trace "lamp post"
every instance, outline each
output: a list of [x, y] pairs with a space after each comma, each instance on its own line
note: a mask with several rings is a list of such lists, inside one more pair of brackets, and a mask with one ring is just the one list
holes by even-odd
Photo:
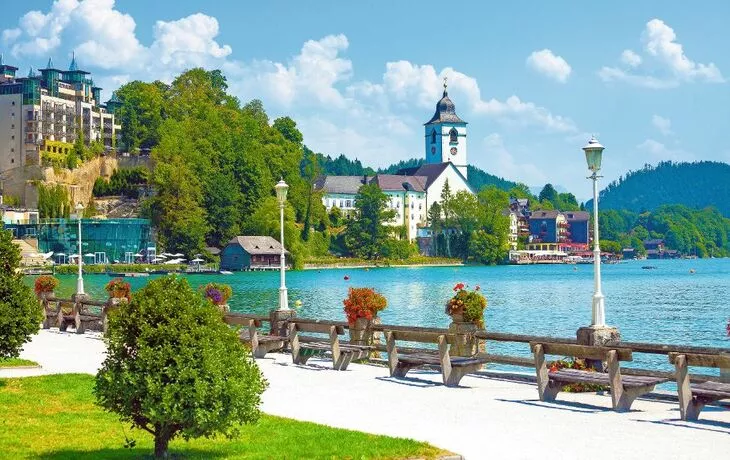
[[75, 209], [77, 213], [78, 229], [77, 239], [78, 241], [78, 273], [76, 295], [84, 295], [84, 285], [82, 273], [82, 247], [81, 224], [82, 212], [84, 208], [80, 202], [76, 205]]
[[594, 247], [593, 253], [594, 257], [594, 293], [592, 299], [592, 321], [591, 326], [598, 327], [605, 327], [605, 321], [604, 297], [601, 287], [601, 256], [599, 240], [598, 193], [598, 175], [601, 165], [602, 155], [604, 148], [595, 137], [591, 137], [587, 145], [582, 148], [585, 152], [588, 169], [593, 173], [588, 178], [593, 180]]
[[[599, 239], [598, 194], [598, 173], [601, 167], [601, 161], [604, 148], [595, 137], [591, 137], [587, 145], [582, 148], [585, 153], [587, 164], [591, 174], [588, 178], [593, 181], [594, 246], [594, 293], [592, 299], [592, 321], [590, 326], [577, 329], [577, 343], [584, 345], [599, 346], [616, 345], [621, 339], [619, 330], [615, 327], [607, 326], [605, 321], [604, 297], [601, 287], [601, 256]], [[589, 365], [599, 369], [603, 366], [601, 361], [589, 360]]]
[[284, 235], [284, 209], [289, 186], [282, 179], [276, 184], [275, 189], [280, 209], [280, 226], [281, 236], [280, 240], [281, 244], [280, 269], [280, 277], [281, 281], [279, 291], [279, 310], [285, 311], [289, 310], [287, 289], [285, 285], [285, 258]]

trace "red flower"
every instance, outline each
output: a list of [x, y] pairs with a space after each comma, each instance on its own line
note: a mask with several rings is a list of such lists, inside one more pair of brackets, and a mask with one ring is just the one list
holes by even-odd
[[481, 289], [479, 285], [478, 284], [475, 288], [475, 291], [480, 291], [480, 289]]
[[457, 283], [452, 290], [457, 291], [464, 289], [465, 285], [464, 283]]

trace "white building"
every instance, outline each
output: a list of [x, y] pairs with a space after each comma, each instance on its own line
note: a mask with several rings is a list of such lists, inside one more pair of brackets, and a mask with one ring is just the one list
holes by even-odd
[[86, 145], [101, 140], [106, 150], [113, 150], [122, 127], [115, 122], [114, 113], [120, 102], [114, 97], [104, 106], [101, 101], [101, 88], [95, 86], [88, 72], [79, 69], [74, 57], [67, 71], [58, 70], [50, 59], [46, 67], [37, 74], [31, 69], [27, 77], [16, 77], [17, 67], [4, 64], [0, 54], [0, 173], [27, 165], [39, 165], [64, 164], [65, 157], [70, 152], [77, 137], [83, 134]]
[[390, 205], [397, 213], [396, 219], [389, 224], [398, 226], [405, 225], [407, 229], [408, 239], [413, 240], [418, 236], [428, 236], [428, 211], [433, 204], [440, 201], [443, 189], [447, 181], [452, 194], [462, 191], [474, 192], [467, 180], [466, 122], [460, 119], [455, 112], [455, 104], [449, 99], [445, 84], [442, 98], [438, 101], [435, 114], [425, 125], [425, 143], [424, 162], [420, 167], [402, 169], [395, 175], [378, 174], [372, 177], [358, 176], [323, 176], [315, 184], [315, 188], [324, 192], [322, 201], [328, 211], [337, 206], [345, 216], [352, 216], [355, 210], [355, 198], [360, 187], [367, 183], [375, 182], [390, 198]]

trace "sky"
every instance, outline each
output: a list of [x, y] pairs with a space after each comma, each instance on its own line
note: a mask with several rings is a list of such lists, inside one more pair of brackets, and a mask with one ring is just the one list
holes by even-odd
[[424, 156], [423, 125], [433, 114], [446, 76], [458, 115], [468, 122], [468, 161], [488, 172], [535, 187], [549, 182], [565, 188], [583, 200], [592, 194], [582, 148], [594, 134], [605, 147], [602, 172], [605, 183], [646, 165], [664, 161], [730, 160], [730, 51], [730, 1], [687, 2], [670, 0], [595, 2], [567, 1], [538, 2], [334, 1], [208, 1], [69, 0], [43, 1], [28, 0], [3, 4], [0, 20], [0, 54], [22, 74], [45, 65], [50, 56], [57, 67], [66, 67], [74, 52], [80, 67], [91, 72], [96, 84], [104, 88], [104, 99], [123, 83], [134, 80], [170, 82], [179, 72], [197, 66], [224, 71], [231, 92], [243, 101], [261, 98], [271, 119], [286, 115], [296, 120], [310, 149], [335, 156], [341, 153], [379, 168], [404, 159]]

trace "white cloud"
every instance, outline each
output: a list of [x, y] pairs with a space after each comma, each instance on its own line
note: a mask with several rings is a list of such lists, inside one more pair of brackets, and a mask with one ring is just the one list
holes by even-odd
[[621, 62], [630, 67], [636, 67], [641, 64], [642, 60], [640, 56], [632, 50], [627, 49], [622, 52], [621, 57]]
[[625, 50], [621, 56], [621, 62], [633, 70], [624, 70], [616, 67], [604, 66], [598, 72], [599, 77], [606, 82], [621, 81], [638, 86], [656, 89], [662, 89], [675, 87], [684, 82], [724, 83], [725, 79], [714, 63], [705, 64], [696, 62], [687, 57], [681, 44], [677, 42], [674, 30], [660, 19], [652, 19], [647, 23], [642, 35], [642, 40], [646, 54], [645, 59], [630, 50]]
[[[548, 182], [545, 171], [534, 164], [522, 161], [517, 161], [514, 156], [506, 147], [503, 139], [501, 135], [497, 133], [492, 133], [484, 138], [483, 143], [485, 153], [491, 158], [489, 170], [492, 174], [529, 184], [543, 184]], [[522, 154], [520, 158], [526, 158]]]
[[671, 129], [671, 120], [655, 114], [652, 117], [652, 124], [664, 135], [670, 135], [673, 133]]
[[656, 161], [665, 161], [669, 160], [674, 161], [691, 161], [695, 160], [695, 156], [681, 149], [668, 148], [664, 143], [659, 142], [653, 139], [647, 139], [637, 146], [638, 149], [649, 154]]
[[115, 9], [115, 0], [56, 0], [48, 12], [30, 11], [19, 19], [18, 27], [4, 30], [1, 35], [5, 43], [11, 46], [11, 53], [17, 57], [47, 57], [57, 50], [62, 40], [74, 51], [82, 65], [92, 65], [101, 69], [133, 71], [138, 73], [138, 79], [150, 76], [168, 80], [175, 74], [189, 67], [220, 62], [232, 52], [231, 46], [219, 44], [215, 39], [219, 32], [218, 19], [198, 13], [173, 21], [157, 21], [154, 27], [154, 40], [148, 48], [139, 42], [135, 32], [136, 24], [132, 17]]
[[443, 83], [443, 78], [448, 76], [448, 89], [451, 95], [465, 96], [469, 110], [478, 115], [486, 115], [506, 124], [522, 126], [538, 126], [547, 131], [560, 132], [574, 132], [576, 128], [572, 120], [552, 113], [547, 109], [530, 102], [524, 102], [515, 94], [502, 101], [493, 98], [484, 100], [477, 82], [474, 78], [448, 67], [437, 73], [432, 65], [416, 65], [404, 60], [386, 64], [386, 72], [383, 78], [386, 92], [393, 95], [396, 101], [416, 101], [422, 108], [434, 108], [434, 95], [438, 94], [439, 88]]
[[572, 70], [570, 66], [562, 56], [557, 56], [549, 49], [544, 49], [539, 51], [535, 51], [527, 58], [526, 62], [527, 66], [540, 73], [550, 78], [562, 83], [566, 82]]
[[[434, 66], [401, 61], [385, 62], [382, 77], [370, 80], [356, 79], [353, 62], [346, 55], [350, 44], [345, 34], [329, 35], [317, 40], [308, 40], [290, 59], [242, 61], [235, 59], [231, 47], [219, 41], [219, 23], [215, 18], [198, 13], [186, 17], [155, 22], [150, 43], [142, 43], [138, 37], [134, 18], [116, 9], [113, 0], [58, 0], [45, 12], [30, 12], [18, 21], [17, 27], [2, 31], [2, 37], [10, 42], [12, 52], [19, 56], [35, 57], [74, 50], [81, 66], [93, 72], [95, 81], [108, 90], [135, 79], [170, 81], [183, 70], [195, 66], [221, 69], [228, 78], [230, 92], [245, 101], [255, 98], [263, 99], [271, 118], [285, 114], [296, 119], [310, 149], [331, 154], [345, 153], [373, 166], [385, 166], [399, 160], [423, 156], [423, 123], [431, 115], [443, 89], [443, 78], [448, 76], [450, 97], [456, 104], [459, 115], [472, 122], [472, 162], [489, 170], [496, 168], [507, 178], [515, 174], [529, 182], [544, 182], [543, 170], [526, 161], [519, 161], [502, 145], [495, 158], [484, 154], [478, 120], [490, 119], [520, 134], [529, 127], [531, 139], [573, 135], [580, 132], [571, 120], [514, 94], [499, 98], [482, 96], [477, 79], [449, 67], [437, 70]], [[529, 158], [534, 149], [524, 148], [519, 157]], [[46, 40], [46, 46], [38, 49], [38, 39]]]

